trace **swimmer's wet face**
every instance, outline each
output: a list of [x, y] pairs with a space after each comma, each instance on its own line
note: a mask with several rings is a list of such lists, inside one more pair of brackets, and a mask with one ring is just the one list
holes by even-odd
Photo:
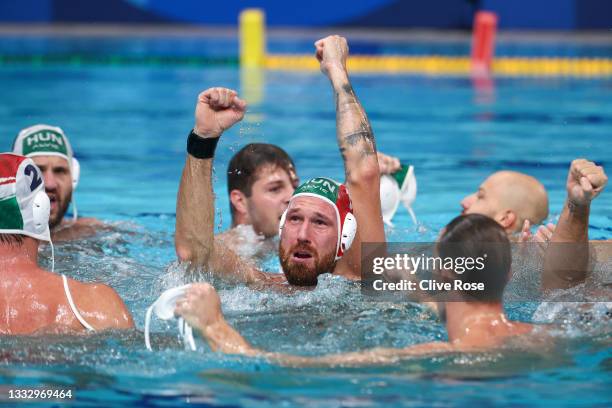
[[499, 185], [495, 183], [496, 180], [494, 175], [485, 180], [479, 187], [478, 191], [465, 197], [461, 202], [462, 211], [461, 215], [474, 214], [481, 214], [495, 219], [503, 207], [500, 202]]
[[45, 191], [49, 197], [51, 206], [50, 211], [49, 224], [50, 228], [54, 228], [60, 224], [71, 202], [73, 189], [71, 171], [67, 160], [61, 157], [48, 155], [50, 156], [36, 156], [31, 158], [40, 169], [44, 178]]
[[290, 199], [295, 189], [294, 184], [288, 172], [284, 169], [277, 166], [267, 165], [258, 169], [256, 179], [251, 188], [251, 195], [245, 197], [248, 219], [257, 233], [269, 237], [275, 236], [278, 232], [280, 217], [287, 207]]
[[284, 150], [277, 146], [264, 143], [252, 143], [245, 146], [234, 155], [228, 165], [227, 177], [230, 200], [230, 208], [232, 216], [232, 226], [241, 225], [252, 225], [256, 233], [261, 234], [267, 237], [275, 236], [278, 232], [279, 219], [286, 208], [290, 197], [297, 186], [298, 180], [292, 159]]
[[318, 275], [332, 271], [335, 263], [335, 257], [338, 239], [338, 224], [335, 211], [331, 204], [314, 197], [303, 196], [293, 199], [288, 210], [279, 245], [279, 255], [283, 271], [289, 283], [302, 286], [316, 286]]

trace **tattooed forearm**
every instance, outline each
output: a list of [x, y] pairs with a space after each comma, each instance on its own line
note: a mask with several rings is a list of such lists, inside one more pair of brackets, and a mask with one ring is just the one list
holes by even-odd
[[570, 214], [586, 215], [588, 216], [590, 207], [586, 206], [581, 206], [576, 204], [570, 200], [568, 200], [567, 203], [567, 207]]
[[376, 155], [376, 147], [374, 137], [371, 130], [363, 130], [365, 131], [360, 131], [343, 136], [343, 142], [345, 142], [341, 144], [341, 152], [345, 158], [345, 151], [348, 149], [355, 149], [361, 158], [371, 155]]
[[[370, 171], [374, 168], [378, 171], [378, 162], [376, 156], [376, 146], [373, 132], [366, 114], [355, 93], [346, 73], [331, 78], [336, 103], [337, 137], [338, 144], [345, 166], [345, 173], [347, 180], [351, 180], [351, 175], [360, 174], [365, 171]], [[361, 177], [356, 176], [359, 180]]]
[[336, 106], [337, 112], [349, 110], [357, 108], [358, 110], [363, 111], [358, 100], [350, 83], [345, 83], [339, 87], [339, 90], [335, 94], [336, 102]]
[[373, 142], [373, 136], [370, 131], [364, 130], [365, 131], [360, 131], [346, 135], [345, 134], [343, 138], [346, 143], [350, 146], [356, 146], [360, 143], [364, 143], [370, 146]]
[[366, 115], [349, 82], [344, 84], [337, 88], [336, 96], [337, 110], [338, 140], [344, 159], [349, 161], [351, 157], [362, 158], [376, 153], [376, 147], [372, 130]]

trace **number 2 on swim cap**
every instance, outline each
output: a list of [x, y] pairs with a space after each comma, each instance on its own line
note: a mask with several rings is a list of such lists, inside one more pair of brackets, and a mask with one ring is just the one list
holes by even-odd
[[41, 179], [37, 170], [35, 166], [34, 166], [30, 164], [28, 165], [27, 165], [24, 171], [25, 175], [30, 176], [32, 176], [32, 181], [30, 185], [31, 192], [37, 189], [42, 183], [42, 179]]

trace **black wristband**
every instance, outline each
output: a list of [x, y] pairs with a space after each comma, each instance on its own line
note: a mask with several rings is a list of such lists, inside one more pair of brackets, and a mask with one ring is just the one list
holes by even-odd
[[199, 136], [192, 130], [189, 135], [187, 143], [187, 152], [196, 158], [201, 159], [209, 159], [213, 157], [217, 144], [219, 140], [219, 137], [213, 138], [204, 138]]

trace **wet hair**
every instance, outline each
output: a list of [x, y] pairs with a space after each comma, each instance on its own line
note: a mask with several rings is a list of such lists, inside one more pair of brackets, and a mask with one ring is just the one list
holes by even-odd
[[[239, 190], [249, 198], [252, 193], [252, 186], [257, 181], [258, 173], [262, 167], [267, 166], [277, 167], [283, 169], [289, 174], [295, 169], [294, 162], [284, 150], [275, 145], [263, 143], [250, 143], [237, 152], [231, 159], [228, 166], [227, 175], [228, 195], [233, 190]], [[235, 209], [230, 199], [230, 210], [233, 218], [235, 213]]]
[[4, 234], [0, 233], [0, 243], [16, 247], [18, 247], [22, 245], [24, 241], [24, 236], [19, 234]]
[[456, 259], [460, 257], [477, 259], [484, 256], [484, 265], [483, 269], [471, 268], [460, 274], [455, 272], [454, 279], [458, 279], [466, 283], [484, 283], [485, 291], [457, 291], [459, 299], [454, 300], [467, 300], [487, 302], [497, 302], [502, 300], [503, 293], [510, 276], [511, 262], [511, 248], [507, 235], [502, 227], [493, 219], [480, 214], [470, 214], [456, 217], [447, 226], [437, 245], [439, 256], [443, 258], [449, 257]]

